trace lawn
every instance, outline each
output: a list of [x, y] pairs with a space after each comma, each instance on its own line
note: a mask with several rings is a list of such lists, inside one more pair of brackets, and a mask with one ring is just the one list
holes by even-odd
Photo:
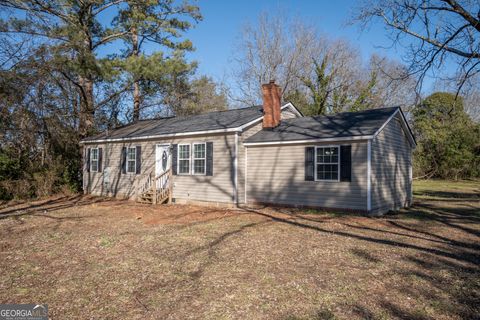
[[237, 210], [174, 205], [156, 207], [129, 202], [82, 196], [58, 197], [35, 202], [3, 205], [0, 209], [0, 303], [48, 303], [51, 319], [364, 319], [480, 319], [480, 182], [421, 181], [416, 183], [414, 190], [416, 201], [412, 208], [380, 218], [374, 218], [302, 210], [268, 208]]

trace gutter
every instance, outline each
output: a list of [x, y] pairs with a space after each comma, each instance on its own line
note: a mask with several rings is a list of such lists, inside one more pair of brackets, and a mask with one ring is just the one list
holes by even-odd
[[83, 140], [79, 142], [80, 144], [95, 143], [115, 142], [130, 141], [146, 140], [164, 138], [172, 138], [186, 136], [190, 136], [210, 134], [221, 133], [228, 133], [241, 132], [241, 129], [237, 128], [229, 128], [231, 129], [226, 129], [210, 130], [202, 131], [184, 132], [172, 134], [167, 134], [155, 135], [135, 137], [113, 138], [100, 139], [94, 140]]
[[365, 140], [370, 140], [374, 138], [372, 134], [367, 136], [351, 136], [347, 137], [329, 138], [310, 139], [302, 140], [277, 141], [255, 142], [244, 142], [244, 146], [248, 147], [253, 146], [277, 145], [303, 144], [322, 142], [348, 141]]

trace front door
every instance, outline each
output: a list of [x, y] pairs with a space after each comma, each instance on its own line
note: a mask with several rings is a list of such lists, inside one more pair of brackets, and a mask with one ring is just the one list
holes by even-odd
[[167, 144], [157, 144], [156, 147], [156, 154], [155, 171], [156, 177], [160, 176], [162, 174], [166, 171], [171, 168], [171, 146]]

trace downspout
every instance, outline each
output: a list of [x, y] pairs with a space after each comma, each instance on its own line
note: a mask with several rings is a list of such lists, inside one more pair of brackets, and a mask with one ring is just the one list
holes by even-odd
[[244, 147], [245, 153], [244, 157], [245, 157], [245, 166], [244, 173], [245, 177], [244, 178], [245, 182], [244, 193], [245, 191], [244, 199], [244, 203], [246, 206], [247, 202], [247, 185], [248, 167], [248, 156], [247, 151], [248, 153], [248, 147]]
[[[110, 189], [111, 179], [109, 169], [107, 165], [109, 163], [108, 158], [108, 147], [109, 143], [107, 142], [106, 141], [104, 148], [103, 161], [102, 166], [103, 164], [102, 172], [103, 188], [106, 189], [106, 195], [109, 196], [110, 194]], [[107, 125], [106, 134], [106, 138], [108, 139], [109, 134], [109, 130]], [[105, 178], [106, 174], [108, 179], [106, 182]], [[107, 185], [105, 185], [106, 183], [107, 181]]]
[[372, 140], [370, 138], [367, 142], [367, 212], [370, 213], [371, 209], [371, 204], [372, 200], [371, 193], [371, 155], [372, 151], [371, 148], [371, 144]]
[[238, 207], [238, 137], [238, 132], [235, 132], [235, 142], [234, 161], [234, 202]]

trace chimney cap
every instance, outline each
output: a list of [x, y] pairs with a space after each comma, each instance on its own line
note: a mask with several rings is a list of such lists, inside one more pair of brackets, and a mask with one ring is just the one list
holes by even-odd
[[269, 82], [270, 84], [274, 84], [275, 82], [274, 78], [273, 80], [272, 78]]

